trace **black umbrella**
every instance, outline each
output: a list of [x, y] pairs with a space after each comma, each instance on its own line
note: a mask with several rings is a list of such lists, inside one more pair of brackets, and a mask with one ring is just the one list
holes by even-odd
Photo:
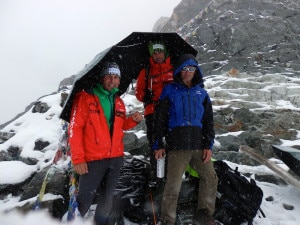
[[81, 91], [81, 90], [90, 88], [99, 82], [99, 77], [98, 75], [107, 61], [114, 61], [120, 66], [121, 74], [121, 82], [119, 88], [120, 90], [119, 95], [123, 94], [127, 89], [133, 79], [136, 79], [141, 68], [148, 64], [150, 55], [149, 56], [148, 46], [149, 42], [162, 41], [164, 42], [171, 58], [171, 63], [175, 62], [182, 53], [189, 53], [195, 56], [197, 55], [197, 51], [184, 40], [176, 33], [172, 32], [168, 33], [140, 32], [134, 32], [115, 45], [98, 54], [90, 63], [86, 65], [84, 69], [78, 73], [70, 93], [66, 101], [60, 116], [65, 121], [69, 122], [73, 100], [77, 92]]

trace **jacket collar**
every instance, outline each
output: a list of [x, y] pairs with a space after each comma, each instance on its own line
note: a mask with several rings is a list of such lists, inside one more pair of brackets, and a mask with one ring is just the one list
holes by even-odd
[[105, 90], [102, 84], [99, 84], [94, 88], [93, 89], [94, 94], [98, 94], [108, 96], [114, 95], [120, 90], [117, 88], [113, 88], [110, 92], [107, 90]]

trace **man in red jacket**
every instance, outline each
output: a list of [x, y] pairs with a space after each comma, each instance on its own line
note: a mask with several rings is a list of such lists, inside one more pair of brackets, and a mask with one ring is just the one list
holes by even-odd
[[[149, 51], [150, 55], [149, 62], [149, 66], [141, 70], [138, 76], [136, 86], [136, 90], [135, 95], [138, 100], [144, 103], [144, 107], [145, 109], [144, 113], [147, 130], [147, 138], [150, 146], [152, 146], [153, 122], [153, 118], [155, 107], [157, 103], [163, 88], [165, 85], [173, 81], [173, 71], [170, 56], [169, 57], [165, 44], [161, 41], [156, 42], [149, 42]], [[150, 178], [152, 181], [156, 179], [157, 162], [154, 155], [154, 153], [150, 148]]]
[[[78, 210], [83, 217], [89, 209], [94, 199], [100, 188], [100, 183], [104, 194], [103, 198], [98, 198], [94, 219], [96, 225], [107, 225], [112, 206], [113, 192], [118, 181], [120, 168], [122, 164], [124, 155], [123, 130], [127, 130], [133, 127], [142, 120], [142, 115], [137, 111], [127, 119], [124, 103], [120, 97], [116, 95], [120, 83], [121, 73], [119, 67], [116, 63], [107, 63], [100, 75], [100, 83], [88, 90], [83, 90], [76, 95], [73, 105], [72, 110], [69, 128], [69, 139], [72, 161], [74, 169], [79, 175], [79, 189], [77, 198], [78, 202]], [[105, 185], [102, 187], [103, 181]]]

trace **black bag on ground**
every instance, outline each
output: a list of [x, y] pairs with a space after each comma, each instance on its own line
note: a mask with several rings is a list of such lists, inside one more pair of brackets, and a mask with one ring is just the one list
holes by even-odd
[[239, 225], [243, 223], [248, 222], [248, 224], [252, 224], [253, 219], [256, 215], [261, 205], [263, 196], [263, 192], [260, 187], [257, 186], [255, 180], [251, 179], [249, 180], [244, 176], [238, 172], [237, 168], [234, 170], [229, 167], [225, 162], [220, 160], [214, 162], [214, 167], [216, 171], [217, 175], [219, 179], [218, 186], [218, 192], [217, 196], [216, 203], [215, 219], [221, 222], [225, 225]]

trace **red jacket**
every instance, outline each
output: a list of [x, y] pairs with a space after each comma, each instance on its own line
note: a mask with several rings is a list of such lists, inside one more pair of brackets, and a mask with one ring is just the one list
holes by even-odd
[[144, 115], [153, 114], [154, 110], [155, 102], [157, 102], [159, 98], [163, 88], [165, 85], [173, 81], [173, 71], [172, 66], [170, 62], [170, 57], [167, 57], [164, 63], [160, 64], [155, 63], [152, 58], [151, 56], [150, 58], [150, 67], [148, 70], [148, 84], [146, 87], [146, 68], [142, 69], [139, 74], [137, 79], [136, 88], [135, 94], [137, 99], [142, 102], [144, 98], [146, 90], [147, 87], [149, 91], [150, 90], [152, 86], [153, 95], [154, 95], [153, 99], [154, 103], [146, 105]]
[[69, 128], [69, 140], [71, 152], [72, 163], [75, 164], [108, 158], [120, 157], [124, 155], [123, 130], [127, 130], [134, 127], [137, 123], [131, 118], [126, 118], [125, 104], [119, 96], [117, 96], [115, 102], [115, 108], [113, 129], [113, 133], [111, 136], [103, 109], [99, 101], [99, 99], [96, 95], [90, 94], [84, 91], [82, 91], [76, 95], [73, 105]]

